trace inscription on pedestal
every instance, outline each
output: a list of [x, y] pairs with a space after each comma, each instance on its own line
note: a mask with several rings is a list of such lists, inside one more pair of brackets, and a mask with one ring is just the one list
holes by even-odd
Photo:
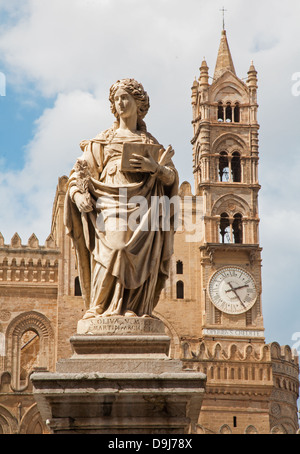
[[90, 334], [99, 335], [103, 334], [107, 335], [112, 334], [135, 334], [164, 333], [164, 326], [163, 322], [157, 319], [136, 317], [106, 317], [100, 318], [87, 319], [79, 321], [77, 327], [77, 334]]

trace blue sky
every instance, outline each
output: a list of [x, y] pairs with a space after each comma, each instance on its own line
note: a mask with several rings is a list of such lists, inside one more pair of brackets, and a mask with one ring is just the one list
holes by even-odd
[[199, 76], [199, 67], [204, 56], [213, 75], [221, 33], [222, 21], [220, 10], [224, 5], [227, 10], [225, 18], [228, 39], [238, 77], [245, 79], [252, 59], [258, 72], [259, 82], [260, 163], [259, 178], [262, 188], [259, 196], [260, 218], [260, 242], [263, 249], [263, 302], [266, 340], [293, 345], [292, 335], [300, 331], [299, 291], [300, 265], [300, 208], [299, 204], [300, 182], [300, 97], [292, 95], [292, 75], [300, 70], [300, 0], [251, 1], [251, 6], [240, 0], [128, 0], [9, 0], [0, 0], [0, 70], [6, 75], [6, 96], [0, 98], [0, 229], [7, 244], [17, 230], [24, 244], [34, 231], [42, 245], [50, 232], [52, 204], [58, 177], [68, 173], [78, 155], [80, 140], [94, 136], [111, 125], [113, 118], [109, 110], [108, 91], [111, 84], [121, 77], [133, 77], [142, 82], [150, 96], [151, 106], [147, 119], [148, 130], [164, 145], [172, 144], [176, 152], [174, 159], [182, 181], [187, 180], [193, 184], [192, 167], [191, 86], [194, 78]]
[[6, 94], [0, 98], [0, 133], [3, 143], [0, 156], [2, 169], [6, 171], [11, 170], [21, 170], [24, 166], [26, 157], [25, 146], [34, 138], [34, 121], [41, 116], [45, 108], [51, 105], [53, 101], [45, 100], [42, 96], [35, 99], [31, 96], [33, 103], [27, 104], [28, 94], [15, 92], [14, 87], [10, 85], [10, 81], [6, 79]]

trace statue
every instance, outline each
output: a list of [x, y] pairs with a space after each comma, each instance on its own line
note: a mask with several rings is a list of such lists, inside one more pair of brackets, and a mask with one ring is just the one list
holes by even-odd
[[[81, 141], [80, 146], [83, 153], [74, 166], [70, 174], [65, 202], [65, 225], [75, 247], [81, 287], [86, 310], [83, 319], [113, 316], [127, 316], [150, 317], [168, 277], [169, 263], [173, 252], [174, 214], [170, 216], [169, 229], [162, 229], [161, 213], [155, 228], [148, 227], [159, 207], [151, 205], [151, 201], [165, 196], [171, 198], [178, 193], [178, 174], [172, 162], [173, 150], [171, 146], [164, 149], [147, 130], [143, 119], [147, 113], [150, 105], [148, 96], [142, 85], [133, 79], [123, 79], [116, 82], [110, 89], [111, 111], [117, 119], [112, 127], [98, 134], [94, 139]], [[122, 170], [124, 152], [132, 147], [128, 158], [130, 169]], [[128, 227], [129, 216], [140, 222]], [[141, 199], [146, 203], [141, 211]], [[139, 152], [144, 147], [148, 148], [145, 153]]]

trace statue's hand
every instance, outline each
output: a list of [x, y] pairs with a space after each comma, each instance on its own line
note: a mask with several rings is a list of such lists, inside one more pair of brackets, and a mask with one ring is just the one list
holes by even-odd
[[74, 200], [77, 206], [77, 207], [80, 212], [89, 212], [93, 210], [93, 206], [90, 200], [89, 202], [87, 198], [83, 193], [77, 192], [74, 195]]
[[159, 164], [163, 166], [170, 162], [171, 158], [173, 157], [175, 153], [171, 145], [169, 145], [166, 150], [164, 150], [159, 161]]
[[150, 153], [149, 152], [147, 156], [142, 156], [135, 154], [133, 154], [134, 158], [130, 159], [129, 161], [132, 167], [138, 171], [143, 172], [150, 172], [154, 173], [157, 169], [158, 165]]

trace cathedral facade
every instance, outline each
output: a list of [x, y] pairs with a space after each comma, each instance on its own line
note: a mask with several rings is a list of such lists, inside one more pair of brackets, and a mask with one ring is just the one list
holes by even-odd
[[[179, 192], [184, 222], [188, 213], [192, 225], [200, 227], [194, 235], [184, 227], [188, 225], [185, 221], [175, 234], [174, 253], [171, 264], [170, 275], [154, 314], [162, 320], [171, 339], [171, 356], [182, 360], [185, 368], [203, 372], [207, 375], [206, 390], [197, 426], [197, 434], [249, 434], [296, 433], [298, 429], [297, 402], [299, 386], [299, 369], [298, 358], [288, 346], [265, 342], [261, 300], [261, 248], [259, 241], [258, 195], [260, 188], [258, 177], [259, 149], [258, 145], [257, 98], [258, 80], [255, 68], [252, 62], [245, 81], [237, 77], [225, 30], [223, 30], [215, 69], [210, 84], [209, 69], [205, 60], [201, 64], [199, 77], [192, 85], [193, 164], [194, 191], [188, 182], [182, 183]], [[55, 370], [56, 361], [71, 356], [70, 337], [75, 333], [78, 320], [82, 317], [84, 310], [74, 249], [64, 227], [64, 201], [68, 177], [59, 178], [53, 206], [51, 232], [43, 246], [33, 233], [25, 246], [16, 232], [8, 245], [0, 234], [0, 433], [48, 433], [48, 428], [41, 418], [33, 396], [30, 375], [32, 371]]]

